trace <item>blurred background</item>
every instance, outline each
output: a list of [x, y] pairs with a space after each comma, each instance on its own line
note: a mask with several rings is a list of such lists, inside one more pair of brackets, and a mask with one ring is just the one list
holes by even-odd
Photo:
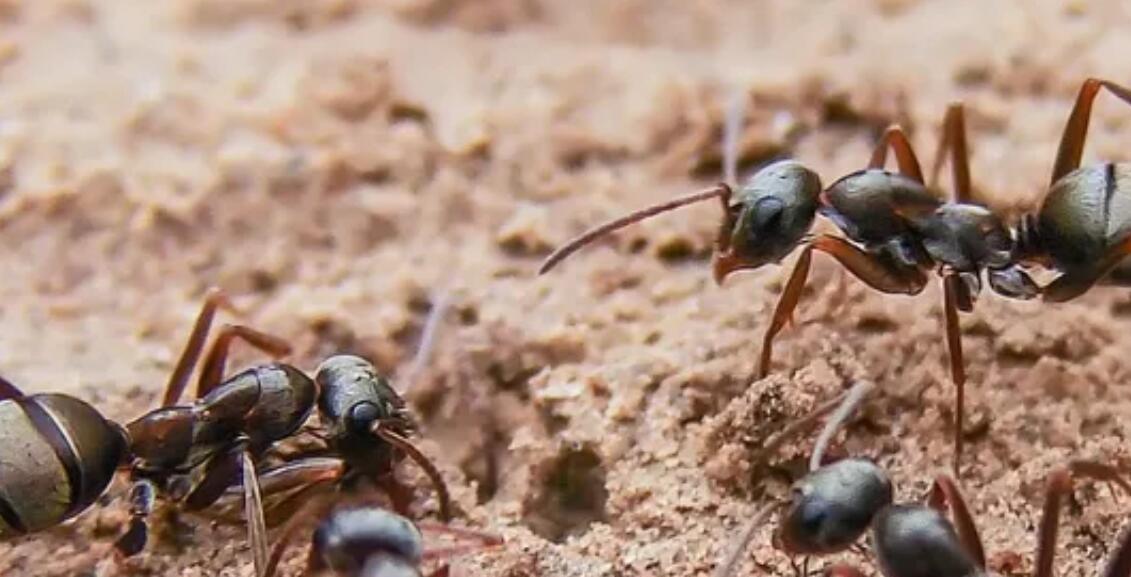
[[[91, 401], [111, 418], [127, 420], [154, 406], [207, 286], [222, 286], [249, 312], [243, 321], [295, 343], [293, 362], [309, 370], [335, 351], [362, 353], [399, 380], [421, 421], [422, 444], [452, 484], [463, 522], [503, 533], [507, 547], [456, 562], [457, 573], [482, 575], [704, 575], [764, 495], [780, 495], [802, 469], [807, 444], [789, 447], [765, 470], [754, 470], [750, 458], [767, 436], [856, 378], [874, 378], [882, 391], [853, 423], [838, 450], [875, 457], [892, 470], [902, 497], [918, 498], [933, 472], [949, 464], [951, 395], [936, 286], [915, 299], [875, 295], [820, 258], [794, 327], [783, 334], [772, 377], [750, 384], [760, 335], [784, 279], [778, 266], [713, 284], [708, 259], [718, 223], [717, 206], [695, 207], [627, 229], [540, 278], [533, 271], [551, 248], [596, 222], [719, 180], [725, 103], [736, 93], [747, 103], [739, 150], [743, 174], [777, 157], [797, 157], [829, 181], [862, 167], [879, 132], [893, 121], [908, 127], [924, 164], [930, 164], [946, 103], [966, 102], [975, 186], [993, 207], [1016, 214], [1039, 204], [1074, 93], [1088, 75], [1131, 83], [1131, 1], [771, 0], [173, 0], [165, 2], [0, 0], [0, 373], [30, 392], [63, 391]], [[1129, 465], [1128, 300], [1124, 290], [1101, 289], [1064, 306], [1008, 302], [987, 295], [964, 321], [970, 382], [970, 471], [963, 483], [987, 540], [992, 568], [1007, 575], [1029, 572], [1044, 475], [1052, 465], [1079, 455]], [[121, 482], [101, 504], [66, 526], [0, 549], [3, 575], [252, 575], [241, 529], [190, 521], [129, 565], [116, 565], [105, 553], [126, 516]], [[1065, 520], [1060, 575], [1093, 574], [1125, 517], [1126, 502], [1085, 487]], [[1085, 156], [1127, 161], [1131, 109], [1101, 95]], [[426, 317], [441, 295], [451, 303], [428, 368], [405, 382]], [[789, 560], [769, 546], [768, 530], [756, 538], [739, 574], [785, 574]], [[241, 348], [232, 367], [261, 360]]]

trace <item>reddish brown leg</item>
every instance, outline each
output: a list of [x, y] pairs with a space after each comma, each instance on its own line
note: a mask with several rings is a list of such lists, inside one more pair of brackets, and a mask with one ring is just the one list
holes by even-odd
[[868, 164], [869, 169], [882, 169], [886, 163], [888, 147], [894, 152], [900, 173], [920, 183], [924, 182], [922, 171], [918, 160], [902, 127], [894, 125], [886, 129], [881, 138], [874, 149], [873, 154]]
[[1101, 88], [1105, 88], [1126, 103], [1131, 104], [1131, 90], [1111, 82], [1090, 77], [1080, 88], [1074, 107], [1066, 124], [1058, 150], [1050, 184], [1054, 184], [1067, 174], [1080, 166], [1094, 100]]
[[[321, 519], [329, 510], [332, 504], [331, 495], [320, 495], [303, 503], [299, 511], [288, 520], [275, 544], [272, 548], [263, 572], [263, 577], [273, 577], [286, 549], [301, 529], [314, 520]], [[311, 559], [308, 563], [308, 571], [312, 570], [310, 566], [320, 561], [320, 557], [312, 550], [310, 554]]]
[[223, 381], [223, 371], [233, 340], [238, 338], [273, 357], [280, 357], [288, 355], [291, 351], [291, 347], [289, 343], [277, 337], [264, 333], [243, 325], [226, 325], [221, 328], [206, 357], [199, 377], [196, 394], [196, 398], [202, 398]]
[[1131, 236], [1108, 249], [1098, 264], [1090, 268], [1063, 273], [1048, 285], [1041, 290], [1043, 300], [1050, 302], [1064, 302], [1075, 298], [1083, 294], [1121, 263], [1124, 258], [1131, 254]]
[[373, 433], [410, 457], [428, 476], [436, 491], [441, 518], [446, 522], [451, 520], [451, 510], [450, 495], [445, 482], [439, 471], [429, 458], [404, 437], [376, 422], [372, 429]]
[[944, 513], [948, 506], [959, 537], [965, 549], [974, 559], [981, 568], [985, 568], [985, 555], [983, 545], [972, 516], [964, 499], [953, 479], [945, 475], [938, 475], [932, 484], [927, 501], [929, 506]]
[[178, 361], [168, 381], [162, 403], [163, 407], [175, 405], [179, 400], [206, 341], [211, 324], [217, 310], [224, 309], [234, 313], [238, 313], [228, 296], [221, 289], [213, 287], [208, 290], [189, 337]]
[[456, 556], [474, 553], [502, 545], [504, 540], [498, 535], [475, 530], [453, 527], [432, 523], [417, 523], [418, 528], [434, 533], [444, 533], [462, 540], [467, 540], [473, 542], [429, 549], [423, 552], [421, 561], [443, 561], [430, 575], [446, 575], [449, 567], [447, 561]]
[[772, 354], [773, 340], [791, 318], [800, 298], [810, 267], [812, 250], [819, 250], [833, 257], [853, 275], [874, 289], [889, 294], [918, 294], [926, 284], [926, 277], [921, 270], [904, 268], [863, 251], [842, 238], [829, 235], [822, 235], [813, 239], [802, 251], [784, 290], [776, 306], [770, 323], [763, 337], [763, 345], [757, 377], [762, 378], [768, 375]]
[[[1064, 497], [1072, 491], [1074, 482], [1077, 477], [1085, 477], [1117, 484], [1131, 493], [1131, 487], [1123, 478], [1120, 472], [1113, 467], [1092, 461], [1074, 461], [1065, 466], [1052, 471], [1047, 478], [1046, 497], [1038, 532], [1038, 542], [1034, 573], [1035, 577], [1053, 577], [1053, 564], [1061, 504]], [[1109, 570], [1115, 565], [1117, 572], [1121, 562], [1126, 567], [1131, 561], [1120, 557], [1131, 557], [1131, 552], [1125, 551], [1123, 546], [1113, 558]]]
[[944, 291], [944, 306], [945, 328], [951, 377], [955, 387], [955, 408], [954, 451], [953, 470], [956, 477], [960, 475], [960, 467], [964, 444], [964, 434], [965, 387], [966, 377], [961, 338], [961, 331], [959, 323], [956, 303], [957, 291], [964, 289], [959, 278], [953, 275], [948, 275], [943, 279]]
[[842, 563], [834, 563], [826, 568], [824, 574], [827, 577], [866, 577], [864, 573], [856, 567]]
[[964, 109], [962, 103], [953, 103], [948, 107], [944, 120], [943, 132], [936, 155], [929, 183], [931, 188], [936, 188], [942, 165], [945, 161], [948, 148], [951, 153], [952, 185], [954, 189], [954, 201], [961, 203], [969, 203], [973, 201], [967, 142], [965, 126]]

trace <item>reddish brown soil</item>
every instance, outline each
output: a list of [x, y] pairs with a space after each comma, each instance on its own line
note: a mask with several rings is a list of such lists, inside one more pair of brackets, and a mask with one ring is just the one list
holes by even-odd
[[[360, 351], [403, 380], [431, 301], [446, 292], [453, 304], [428, 372], [407, 392], [420, 415], [424, 450], [435, 456], [454, 488], [463, 523], [502, 533], [507, 547], [456, 563], [465, 576], [704, 575], [765, 495], [779, 495], [802, 470], [810, 441], [802, 438], [757, 470], [750, 459], [769, 434], [859, 377], [880, 387], [835, 450], [874, 457], [891, 470], [901, 499], [918, 499], [933, 474], [949, 467], [952, 393], [945, 367], [939, 291], [933, 286], [918, 298], [884, 297], [865, 290], [820, 257], [796, 327], [783, 334], [772, 377], [750, 383], [761, 334], [785, 273], [776, 266], [713, 285], [707, 260], [718, 217], [716, 206], [695, 207], [627, 230], [538, 279], [533, 269], [550, 248], [597, 221], [718, 179], [722, 108], [732, 90], [750, 95], [743, 141], [744, 169], [777, 154], [793, 154], [830, 179], [860, 167], [879, 128], [900, 120], [929, 160], [946, 102], [963, 98], [969, 107], [975, 179], [983, 197], [1005, 209], [1037, 203], [1075, 90], [1087, 75], [1131, 79], [1131, 9], [1123, 2], [853, 0], [842, 2], [448, 0], [181, 0], [170, 2], [0, 0], [0, 361], [0, 372], [30, 391], [62, 391], [89, 399], [112, 418], [127, 420], [154, 405], [206, 286], [224, 286], [249, 312], [246, 321], [296, 343], [294, 362], [308, 370], [333, 351]], [[963, 321], [971, 382], [969, 455], [962, 483], [982, 529], [993, 569], [1009, 576], [1028, 573], [1046, 472], [1065, 459], [1083, 456], [1131, 467], [1130, 299], [1122, 289], [1101, 288], [1070, 304], [1017, 303], [986, 295]], [[125, 515], [123, 483], [116, 483], [105, 501], [65, 526], [0, 548], [2, 575], [252, 575], [242, 530], [188, 518], [187, 543], [165, 537], [127, 566], [115, 564], [107, 551]], [[1064, 517], [1058, 575], [1095, 575], [1131, 505], [1096, 486], [1078, 488]], [[1129, 110], [1105, 98], [1098, 107], [1089, 156], [1127, 159]], [[770, 547], [768, 526], [744, 560], [740, 574], [791, 575], [787, 558]], [[864, 555], [847, 556], [874, 572]], [[236, 364], [260, 360], [242, 351]]]

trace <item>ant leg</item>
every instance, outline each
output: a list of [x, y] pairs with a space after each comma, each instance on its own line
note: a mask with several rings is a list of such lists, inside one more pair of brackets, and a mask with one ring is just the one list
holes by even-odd
[[[1061, 503], [1065, 495], [1071, 492], [1077, 477], [1085, 477], [1118, 484], [1126, 491], [1131, 492], [1131, 487], [1116, 468], [1098, 462], [1081, 460], [1071, 462], [1054, 470], [1047, 476], [1046, 497], [1038, 532], [1038, 541], [1034, 577], [1053, 577], [1052, 565], [1055, 551]], [[1109, 565], [1109, 570], [1120, 571], [1120, 557], [1131, 557], [1131, 553], [1122, 548], [1113, 559], [1113, 565]], [[1127, 563], [1131, 563], [1131, 559], [1124, 559]]]
[[155, 504], [157, 489], [153, 482], [147, 479], [141, 479], [135, 481], [131, 487], [128, 499], [130, 504], [129, 511], [130, 517], [127, 530], [114, 543], [115, 554], [120, 558], [126, 558], [135, 555], [143, 550], [147, 542], [148, 530], [146, 519], [152, 512]]
[[954, 445], [955, 449], [953, 468], [955, 476], [959, 476], [961, 461], [964, 445], [964, 430], [965, 392], [966, 375], [961, 337], [961, 328], [959, 324], [957, 309], [958, 291], [966, 289], [960, 284], [961, 280], [955, 275], [948, 275], [943, 279], [944, 291], [944, 306], [945, 328], [951, 377], [955, 387]]
[[865, 577], [864, 573], [856, 567], [842, 563], [835, 563], [826, 568], [824, 575], [827, 577]]
[[959, 538], [967, 552], [973, 557], [978, 566], [984, 569], [986, 565], [984, 549], [980, 536], [968, 507], [959, 489], [953, 479], [945, 475], [939, 475], [934, 479], [927, 498], [927, 505], [943, 513], [948, 505], [956, 528]]
[[288, 342], [280, 338], [264, 333], [243, 325], [224, 325], [219, 332], [206, 357], [200, 373], [196, 394], [196, 398], [202, 398], [222, 382], [225, 363], [233, 340], [237, 338], [262, 351], [273, 357], [281, 357], [290, 354], [292, 348]]
[[246, 445], [240, 453], [240, 459], [242, 471], [242, 483], [244, 491], [245, 513], [245, 519], [248, 526], [249, 544], [253, 553], [253, 559], [256, 577], [263, 577], [268, 556], [268, 540], [263, 508], [262, 498], [254, 464]]
[[[289, 518], [274, 546], [272, 547], [266, 563], [262, 577], [273, 577], [284, 552], [303, 526], [313, 519], [318, 519], [326, 515], [332, 503], [331, 495], [324, 494], [305, 501], [296, 513]], [[307, 568], [308, 572], [322, 569], [320, 555], [312, 549], [308, 559]]]
[[886, 163], [889, 146], [895, 154], [900, 173], [920, 183], [924, 182], [922, 171], [916, 155], [903, 128], [898, 125], [893, 125], [888, 127], [875, 147], [867, 168], [872, 169], [882, 169]]
[[182, 502], [185, 510], [196, 511], [205, 509], [217, 502], [229, 487], [233, 487], [236, 481], [240, 476], [241, 467], [240, 458], [242, 447], [235, 450], [229, 449], [222, 453], [209, 458], [202, 466], [205, 470], [200, 477], [188, 490], [183, 497]]
[[[425, 521], [416, 523], [417, 527], [423, 531], [446, 534], [458, 538], [476, 541], [479, 543], [472, 545], [468, 545], [478, 548], [494, 547], [504, 543], [503, 538], [496, 534], [470, 529], [457, 527]], [[426, 552], [424, 556], [428, 557], [430, 553]]]
[[804, 248], [776, 306], [771, 321], [763, 337], [763, 345], [757, 377], [762, 378], [768, 375], [772, 354], [773, 340], [791, 318], [800, 298], [810, 267], [812, 250], [819, 250], [833, 257], [853, 275], [874, 289], [887, 294], [919, 294], [926, 284], [926, 276], [920, 269], [904, 267], [864, 251], [842, 238], [829, 235], [822, 235], [815, 238]]
[[[332, 483], [340, 479], [345, 469], [344, 463], [341, 459], [313, 457], [295, 461], [263, 471], [258, 476], [258, 485], [262, 495], [273, 496], [284, 495], [265, 509], [265, 525], [272, 527], [291, 517], [301, 508], [301, 504], [329, 488]], [[243, 489], [230, 486], [223, 495], [224, 505], [244, 499]]]
[[0, 401], [6, 400], [19, 399], [25, 396], [23, 392], [16, 386], [0, 375]]
[[1131, 524], [1124, 529], [1119, 539], [1116, 550], [1111, 555], [1103, 572], [1101, 573], [1102, 577], [1127, 577], [1131, 576]]
[[1104, 88], [1125, 102], [1131, 105], [1131, 90], [1111, 82], [1090, 77], [1082, 85], [1069, 118], [1066, 124], [1058, 150], [1050, 184], [1054, 184], [1067, 174], [1078, 168], [1081, 162], [1083, 149], [1086, 139], [1093, 103], [1100, 89]]
[[1084, 269], [1063, 273], [1040, 291], [1044, 301], [1051, 302], [1064, 302], [1078, 297], [1094, 285], [1122, 262], [1124, 258], [1131, 254], [1131, 236], [1110, 247], [1095, 266]]
[[956, 102], [949, 105], [943, 121], [943, 132], [936, 155], [929, 182], [930, 188], [936, 188], [942, 166], [946, 159], [946, 154], [949, 148], [951, 153], [952, 185], [954, 189], [954, 200], [959, 203], [972, 203], [972, 188], [969, 164], [969, 155], [966, 136], [964, 109], [962, 103]]
[[203, 348], [215, 314], [218, 309], [223, 309], [236, 314], [240, 313], [234, 306], [227, 294], [217, 287], [212, 287], [206, 293], [202, 306], [194, 323], [193, 328], [166, 386], [161, 407], [174, 406], [179, 400]]
[[408, 440], [394, 431], [382, 426], [379, 420], [371, 429], [374, 434], [403, 452], [413, 459], [428, 476], [436, 491], [439, 504], [441, 518], [447, 523], [451, 518], [451, 509], [450, 496], [445, 481], [433, 462]]

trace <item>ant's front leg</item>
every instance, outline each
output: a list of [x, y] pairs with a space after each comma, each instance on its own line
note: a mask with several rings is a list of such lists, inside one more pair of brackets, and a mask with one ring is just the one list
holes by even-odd
[[[1039, 528], [1034, 577], [1052, 577], [1054, 558], [1061, 504], [1065, 496], [1071, 493], [1077, 477], [1084, 477], [1116, 484], [1131, 494], [1131, 486], [1123, 477], [1120, 471], [1111, 466], [1093, 461], [1080, 460], [1071, 462], [1052, 471], [1047, 477], [1046, 496]], [[1124, 536], [1120, 549], [1114, 554], [1106, 572], [1106, 576], [1118, 575], [1125, 576], [1131, 571], [1131, 553], [1128, 549], [1127, 536]]]
[[763, 337], [763, 345], [757, 377], [762, 378], [768, 375], [772, 357], [773, 340], [791, 319], [800, 299], [809, 272], [813, 250], [819, 250], [833, 257], [853, 275], [874, 289], [887, 294], [917, 294], [923, 290], [927, 280], [925, 273], [917, 268], [903, 266], [875, 254], [866, 252], [842, 238], [829, 235], [820, 235], [809, 242], [802, 251], [773, 313], [772, 319]]

